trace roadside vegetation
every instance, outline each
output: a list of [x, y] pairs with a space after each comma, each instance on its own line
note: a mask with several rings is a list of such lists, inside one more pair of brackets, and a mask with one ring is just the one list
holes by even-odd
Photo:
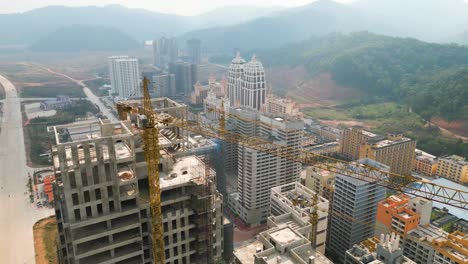
[[84, 81], [84, 83], [95, 95], [99, 97], [108, 96], [109, 94], [108, 90], [106, 89], [101, 89], [102, 86], [109, 83], [109, 80], [99, 78], [95, 79], [89, 80]]
[[66, 95], [70, 97], [79, 98], [84, 98], [85, 95], [81, 87], [75, 84], [67, 83], [66, 84], [60, 83], [55, 84], [47, 84], [35, 86], [28, 86], [21, 88], [21, 97], [28, 98], [43, 98], [50, 97], [54, 98], [58, 95]]
[[43, 157], [40, 155], [50, 151], [49, 139], [47, 132], [47, 126], [65, 124], [74, 122], [76, 118], [84, 116], [89, 112], [96, 114], [98, 113], [98, 109], [88, 100], [78, 100], [74, 101], [73, 105], [59, 111], [57, 111], [57, 114], [51, 117], [40, 117], [29, 120], [29, 124], [25, 127], [25, 142], [30, 143], [25, 145], [29, 154], [30, 160], [34, 165], [49, 165], [51, 164], [47, 156]]

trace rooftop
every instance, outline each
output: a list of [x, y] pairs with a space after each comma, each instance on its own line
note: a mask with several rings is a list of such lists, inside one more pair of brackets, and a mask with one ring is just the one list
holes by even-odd
[[176, 162], [172, 165], [169, 171], [165, 172], [160, 172], [160, 185], [161, 189], [167, 188], [173, 186], [177, 186], [186, 184], [192, 182], [198, 184], [203, 184], [205, 179], [206, 171], [205, 165], [200, 159], [195, 156], [187, 156], [185, 157], [177, 158]]
[[289, 228], [285, 228], [274, 232], [270, 233], [270, 236], [272, 240], [281, 245], [285, 246], [294, 242], [300, 241], [301, 237], [294, 232]]
[[455, 163], [462, 166], [468, 166], [468, 161], [465, 160], [465, 158], [457, 155], [452, 155], [450, 156], [445, 156], [440, 158], [441, 160]]
[[[456, 207], [441, 203], [434, 200], [432, 201], [433, 207], [435, 207], [441, 209], [445, 208], [448, 209], [451, 214], [463, 219], [468, 220], [468, 215], [466, 211], [466, 210]], [[457, 190], [462, 190], [460, 191], [468, 192], [468, 187], [464, 185], [456, 183], [447, 179], [443, 178], [439, 178], [432, 181], [431, 182], [435, 184]], [[454, 192], [449, 189], [445, 189], [447, 190], [447, 195], [450, 196], [454, 194]], [[419, 189], [420, 187], [421, 186], [416, 183], [412, 186]], [[465, 195], [463, 198], [468, 201], [468, 195]], [[426, 195], [423, 193], [418, 193], [422, 196]]]
[[237, 259], [238, 260], [243, 264], [250, 264], [256, 262], [254, 261], [255, 259], [254, 254], [258, 251], [264, 250], [263, 249], [263, 244], [258, 240], [254, 241], [240, 247], [236, 248], [233, 253]]
[[402, 137], [400, 138], [395, 140], [387, 139], [382, 140], [375, 142], [371, 142], [375, 147], [380, 148], [386, 147], [399, 144], [402, 143], [412, 141], [412, 139], [406, 137]]

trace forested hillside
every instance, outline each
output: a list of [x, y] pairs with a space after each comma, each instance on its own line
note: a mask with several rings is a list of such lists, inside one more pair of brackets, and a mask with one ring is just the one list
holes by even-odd
[[441, 116], [449, 120], [458, 119], [468, 119], [468, 47], [452, 44], [446, 45], [427, 43], [412, 39], [407, 39], [382, 36], [364, 32], [346, 35], [335, 34], [320, 38], [313, 38], [298, 44], [292, 44], [271, 52], [264, 52], [262, 56], [268, 65], [278, 65], [286, 63], [293, 66], [303, 64], [312, 76], [322, 72], [330, 72], [336, 82], [342, 85], [354, 87], [366, 92], [371, 96], [376, 96], [407, 104], [426, 119], [436, 115]]

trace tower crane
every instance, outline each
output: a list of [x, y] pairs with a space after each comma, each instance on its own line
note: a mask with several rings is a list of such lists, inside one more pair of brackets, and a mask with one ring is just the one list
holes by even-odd
[[[163, 231], [163, 228], [161, 206], [161, 195], [159, 173], [158, 167], [159, 163], [159, 131], [156, 125], [156, 114], [154, 113], [149, 92], [149, 80], [146, 78], [143, 79], [143, 108], [139, 110], [146, 116], [146, 120], [143, 124], [143, 137], [145, 158], [147, 166], [149, 189], [150, 210], [152, 231], [152, 250], [154, 259], [154, 263], [161, 264], [165, 263]], [[132, 110], [132, 107], [118, 102], [117, 107], [120, 119], [126, 119], [127, 113]]]

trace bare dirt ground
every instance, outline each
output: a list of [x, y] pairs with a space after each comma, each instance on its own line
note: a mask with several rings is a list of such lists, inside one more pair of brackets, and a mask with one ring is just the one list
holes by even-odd
[[301, 108], [312, 107], [332, 107], [343, 101], [358, 98], [363, 95], [356, 89], [337, 85], [329, 73], [323, 73], [311, 79], [307, 74], [306, 70], [303, 66], [292, 68], [285, 66], [271, 68], [267, 73], [268, 79], [274, 90], [287, 90], [286, 96], [295, 100], [299, 104]]
[[33, 229], [34, 242], [35, 254], [35, 258], [36, 264], [54, 264], [58, 263], [58, 258], [56, 253], [56, 249], [57, 241], [56, 242], [57, 234], [56, 222], [55, 215], [47, 218], [42, 219], [35, 223]]
[[454, 120], [456, 121], [449, 122], [439, 117], [435, 117], [431, 119], [431, 123], [437, 125], [441, 129], [442, 133], [459, 138], [465, 141], [468, 141], [468, 121], [458, 120]]
[[368, 123], [360, 121], [353, 121], [335, 120], [323, 120], [319, 119], [319, 121], [323, 124], [327, 126], [335, 127], [339, 127], [341, 125], [348, 126], [346, 127], [357, 126], [361, 126], [366, 129], [370, 129], [371, 127]]

